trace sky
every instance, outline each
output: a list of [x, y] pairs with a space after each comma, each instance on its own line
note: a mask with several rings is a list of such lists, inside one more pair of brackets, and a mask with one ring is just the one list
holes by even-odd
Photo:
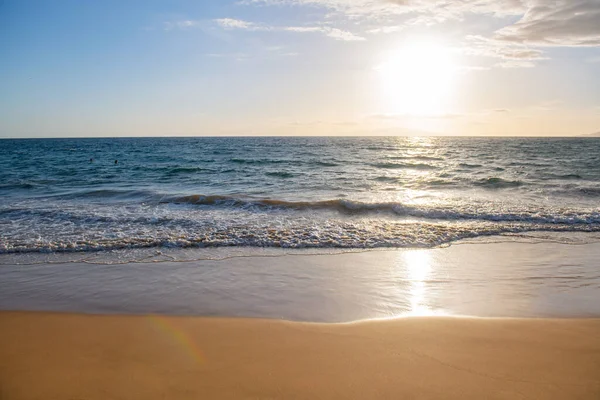
[[0, 137], [198, 136], [241, 135], [398, 135], [561, 136], [585, 135], [600, 131], [600, 0], [171, 0], [84, 1], [78, 0], [0, 0]]

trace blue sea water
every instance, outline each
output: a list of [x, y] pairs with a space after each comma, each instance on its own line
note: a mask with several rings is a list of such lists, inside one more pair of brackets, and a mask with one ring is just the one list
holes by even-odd
[[133, 248], [246, 247], [327, 248], [433, 247], [467, 238], [549, 232], [564, 237], [580, 232], [600, 232], [600, 138], [408, 138], [400, 137], [312, 138], [257, 137], [249, 138], [145, 138], [0, 140], [0, 253], [97, 252]]

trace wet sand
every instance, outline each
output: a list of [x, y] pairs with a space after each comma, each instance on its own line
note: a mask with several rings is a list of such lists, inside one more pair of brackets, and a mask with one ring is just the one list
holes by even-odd
[[114, 314], [144, 314], [279, 319], [298, 321], [332, 323], [403, 316], [458, 316], [537, 318], [583, 318], [600, 317], [600, 274], [597, 267], [600, 251], [598, 244], [572, 245], [552, 243], [529, 243], [507, 242], [464, 244], [432, 249], [398, 249], [337, 254], [311, 254], [300, 251], [292, 255], [283, 249], [269, 251], [269, 255], [231, 256], [230, 249], [171, 250], [167, 256], [177, 259], [212, 256], [222, 258], [186, 261], [130, 262], [125, 258], [123, 264], [92, 264], [81, 262], [42, 263], [29, 265], [9, 264], [0, 266], [0, 310]]
[[431, 317], [373, 321], [345, 324], [315, 324], [272, 320], [149, 316], [118, 316], [21, 312], [0, 312], [0, 399], [236, 399], [352, 398], [359, 399], [399, 398], [438, 399], [600, 399], [600, 319], [496, 319]]

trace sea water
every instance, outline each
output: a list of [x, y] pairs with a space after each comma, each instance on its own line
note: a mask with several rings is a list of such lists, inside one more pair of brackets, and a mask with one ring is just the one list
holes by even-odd
[[552, 234], [552, 238], [567, 241], [575, 234], [600, 232], [600, 138], [491, 138], [325, 137], [206, 137], [198, 138], [132, 138], [0, 140], [0, 254], [107, 253], [121, 249], [217, 248], [264, 248], [363, 249], [410, 247], [434, 247], [466, 239], [501, 235], [513, 237]]

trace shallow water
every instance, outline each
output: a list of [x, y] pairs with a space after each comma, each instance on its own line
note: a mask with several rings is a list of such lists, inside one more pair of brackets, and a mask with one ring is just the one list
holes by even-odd
[[227, 248], [206, 255], [202, 249], [180, 255], [181, 259], [197, 259], [196, 261], [111, 264], [68, 263], [0, 266], [0, 309], [62, 311], [93, 313], [153, 313], [187, 315], [270, 318], [320, 322], [345, 322], [363, 319], [437, 315], [462, 315], [484, 317], [600, 317], [600, 247], [596, 244], [561, 244], [544, 241], [540, 243], [514, 243], [459, 244], [447, 248], [368, 251], [317, 255], [299, 251], [286, 254], [282, 248], [256, 256], [232, 255]]
[[171, 138], [0, 140], [0, 253], [92, 252], [109, 255], [111, 250], [149, 248], [153, 249], [202, 247], [345, 248], [433, 247], [463, 239], [498, 235], [525, 236], [531, 232], [559, 234], [565, 242], [577, 232], [600, 232], [600, 139], [467, 138], [386, 138]]

